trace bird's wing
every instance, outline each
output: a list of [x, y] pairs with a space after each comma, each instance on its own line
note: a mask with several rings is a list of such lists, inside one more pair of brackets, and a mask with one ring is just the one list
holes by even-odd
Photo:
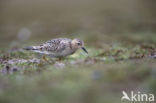
[[50, 40], [45, 43], [41, 45], [41, 49], [39, 50], [46, 51], [56, 53], [63, 51], [66, 47], [67, 46], [67, 42], [68, 43], [72, 40], [65, 38], [57, 38], [59, 39], [54, 39]]

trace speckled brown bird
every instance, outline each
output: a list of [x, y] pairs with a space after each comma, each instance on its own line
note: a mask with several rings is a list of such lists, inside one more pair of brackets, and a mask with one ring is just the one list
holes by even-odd
[[88, 52], [85, 48], [84, 46], [84, 42], [83, 41], [78, 39], [75, 39], [71, 40], [73, 39], [63, 38], [55, 38], [57, 39], [53, 39], [46, 42], [38, 46], [32, 46], [24, 48], [25, 50], [29, 50], [35, 52], [45, 55], [47, 55], [54, 58], [60, 58], [68, 56], [74, 53], [80, 48], [85, 52], [88, 54]]

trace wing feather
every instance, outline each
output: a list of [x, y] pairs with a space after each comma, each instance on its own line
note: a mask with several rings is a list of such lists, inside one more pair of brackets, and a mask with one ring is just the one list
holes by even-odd
[[40, 50], [42, 51], [46, 51], [54, 53], [57, 53], [62, 51], [66, 48], [66, 44], [70, 42], [71, 40], [72, 39], [64, 38], [56, 38], [58, 39], [53, 39], [46, 42], [47, 43], [42, 44]]

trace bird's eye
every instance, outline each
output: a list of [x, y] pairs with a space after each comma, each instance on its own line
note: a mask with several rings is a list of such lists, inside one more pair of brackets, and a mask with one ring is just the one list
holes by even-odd
[[81, 45], [81, 43], [78, 43], [76, 44]]

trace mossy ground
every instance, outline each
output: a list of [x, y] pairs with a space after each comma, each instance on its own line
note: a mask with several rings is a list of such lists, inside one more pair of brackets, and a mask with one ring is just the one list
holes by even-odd
[[1, 51], [0, 62], [1, 62], [0, 67], [1, 72], [0, 77], [0, 102], [5, 103], [53, 103], [102, 103], [106, 102], [111, 103], [121, 103], [122, 90], [129, 91], [133, 90], [138, 91], [154, 93], [156, 94], [156, 81], [155, 83], [156, 72], [155, 68], [156, 66], [156, 62], [155, 58], [152, 53], [155, 53], [155, 47], [150, 44], [139, 45], [132, 47], [131, 46], [127, 47], [117, 44], [119, 45], [110, 45], [103, 49], [87, 48], [89, 52], [89, 55], [84, 54], [82, 51], [79, 51], [75, 54], [66, 58], [61, 61], [59, 61], [56, 59], [47, 58], [50, 63], [43, 60], [38, 56], [31, 52], [25, 51], [17, 48], [13, 50]]

